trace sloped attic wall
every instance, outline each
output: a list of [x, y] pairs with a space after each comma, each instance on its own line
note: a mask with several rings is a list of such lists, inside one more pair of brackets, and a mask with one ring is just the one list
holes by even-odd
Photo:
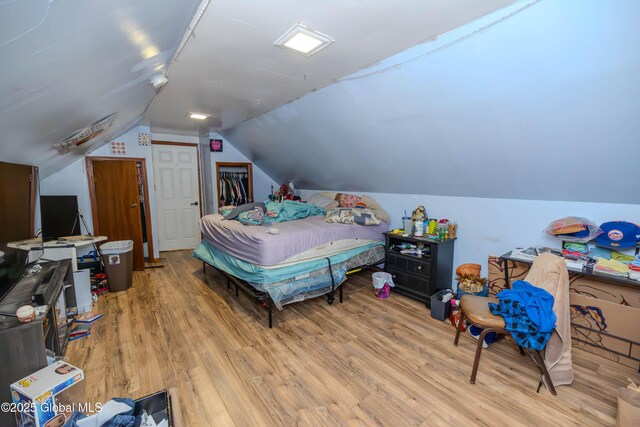
[[640, 27], [636, 24], [640, 13], [640, 2], [633, 0], [607, 1], [542, 0], [507, 18], [501, 19], [526, 5], [521, 2], [442, 37], [437, 41], [421, 45], [388, 59], [376, 67], [364, 71], [226, 131], [226, 138], [279, 182], [294, 179], [299, 188], [499, 198], [640, 203], [639, 143], [640, 79]]

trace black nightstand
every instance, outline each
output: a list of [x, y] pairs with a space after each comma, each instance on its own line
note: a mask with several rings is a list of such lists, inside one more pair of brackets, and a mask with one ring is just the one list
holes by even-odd
[[[453, 273], [453, 255], [455, 239], [451, 239], [442, 241], [410, 236], [395, 235], [386, 231], [385, 236], [385, 271], [392, 275], [395, 286], [393, 291], [423, 302], [430, 308], [430, 296], [436, 293], [441, 289], [451, 288]], [[403, 243], [424, 244], [423, 252], [421, 256], [416, 255], [402, 254], [392, 248]]]

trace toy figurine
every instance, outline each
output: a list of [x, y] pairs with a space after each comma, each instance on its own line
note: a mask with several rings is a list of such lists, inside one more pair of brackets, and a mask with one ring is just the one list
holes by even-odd
[[427, 219], [428, 221], [428, 216], [426, 210], [423, 205], [419, 205], [412, 213], [412, 222], [421, 221], [424, 223]]

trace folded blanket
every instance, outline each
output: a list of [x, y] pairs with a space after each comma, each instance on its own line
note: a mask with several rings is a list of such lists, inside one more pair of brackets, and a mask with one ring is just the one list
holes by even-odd
[[513, 283], [511, 289], [505, 289], [497, 294], [499, 304], [489, 303], [490, 311], [495, 315], [501, 315], [505, 321], [505, 329], [509, 331], [513, 337], [515, 342], [522, 347], [543, 350], [555, 327], [556, 316], [553, 311], [554, 297], [545, 290], [534, 286], [527, 282], [518, 280]]

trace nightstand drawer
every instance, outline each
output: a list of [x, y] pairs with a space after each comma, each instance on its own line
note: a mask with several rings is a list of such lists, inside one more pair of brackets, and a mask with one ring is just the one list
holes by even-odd
[[388, 271], [392, 276], [395, 285], [398, 291], [407, 291], [416, 296], [426, 298], [430, 296], [429, 292], [430, 286], [430, 279], [427, 277], [423, 277], [411, 274], [405, 271], [396, 269], [391, 266]]
[[430, 276], [430, 258], [428, 257], [421, 259], [400, 254], [389, 253], [388, 258], [388, 262], [389, 268], [393, 268], [397, 270], [403, 270], [409, 273], [424, 276]]

